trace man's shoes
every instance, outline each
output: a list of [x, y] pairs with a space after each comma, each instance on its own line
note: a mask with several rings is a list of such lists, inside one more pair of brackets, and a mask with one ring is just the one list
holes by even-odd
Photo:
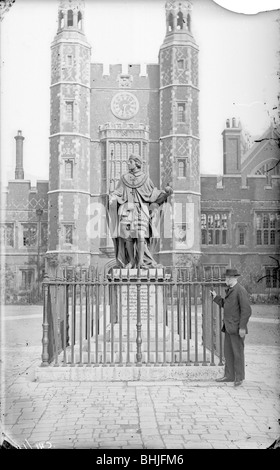
[[234, 386], [238, 386], [242, 385], [243, 381], [241, 379], [240, 381], [236, 381], [234, 382]]
[[221, 383], [226, 382], [234, 382], [234, 380], [229, 378], [225, 376], [224, 377], [218, 378], [217, 377], [216, 382], [223, 382]]

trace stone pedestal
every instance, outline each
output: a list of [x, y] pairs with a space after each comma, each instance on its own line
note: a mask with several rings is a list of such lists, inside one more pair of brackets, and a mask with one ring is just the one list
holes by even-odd
[[[153, 355], [156, 351], [161, 352], [171, 350], [171, 344], [170, 329], [164, 324], [166, 309], [164, 288], [164, 269], [157, 269], [141, 270], [138, 274], [137, 270], [113, 270], [112, 280], [115, 282], [121, 281], [121, 284], [115, 287], [114, 300], [111, 305], [111, 315], [116, 315], [116, 321], [113, 327], [113, 337], [116, 350], [119, 350], [120, 342], [123, 351], [137, 352], [137, 334], [141, 341], [141, 354], [146, 355], [148, 351]], [[112, 339], [112, 324], [107, 327], [106, 339], [109, 343]]]
[[162, 269], [158, 269], [140, 270], [140, 273], [135, 269], [114, 269], [112, 275], [112, 280], [116, 283], [112, 289], [111, 302], [110, 307], [112, 316], [116, 321], [114, 329], [119, 332], [119, 324], [121, 323], [124, 336], [127, 336], [128, 329], [133, 338], [131, 339], [136, 339], [137, 323], [141, 322], [141, 329], [144, 333], [147, 329], [154, 330], [157, 324], [159, 329], [163, 322], [164, 312], [165, 308], [164, 303], [164, 288], [161, 284], [164, 274]]
[[[110, 359], [112, 351], [116, 362], [122, 357], [122, 363], [129, 357], [129, 362], [135, 362], [140, 351], [142, 362], [166, 362], [172, 362], [172, 356], [178, 362], [180, 346], [185, 357], [186, 351], [186, 341], [181, 339], [181, 344], [176, 328], [176, 321], [173, 326], [166, 326], [167, 296], [165, 291], [168, 287], [164, 284], [165, 275], [163, 269], [135, 270], [117, 269], [112, 271], [109, 299], [109, 305], [106, 309], [106, 329], [104, 338], [104, 330], [100, 331], [98, 338], [98, 350], [102, 361], [105, 341], [106, 345], [106, 353]], [[99, 323], [103, 323], [103, 317]]]

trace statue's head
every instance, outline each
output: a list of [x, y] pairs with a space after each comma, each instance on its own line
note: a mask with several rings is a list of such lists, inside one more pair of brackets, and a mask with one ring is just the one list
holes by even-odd
[[141, 168], [143, 163], [143, 160], [141, 156], [139, 155], [132, 154], [129, 156], [129, 160], [134, 160], [137, 167], [137, 168]]

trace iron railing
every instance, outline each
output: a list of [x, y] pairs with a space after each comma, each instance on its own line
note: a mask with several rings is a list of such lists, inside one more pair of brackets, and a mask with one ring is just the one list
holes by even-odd
[[85, 269], [72, 267], [58, 269], [53, 276], [46, 276], [43, 283], [44, 299], [42, 351], [42, 366], [75, 366], [184, 365], [215, 365], [215, 361], [222, 366], [222, 322], [221, 309], [211, 300], [210, 289], [214, 287], [217, 292], [221, 294], [224, 283], [218, 270], [208, 273], [203, 269], [172, 268], [141, 270], [112, 269], [106, 274], [94, 268]]

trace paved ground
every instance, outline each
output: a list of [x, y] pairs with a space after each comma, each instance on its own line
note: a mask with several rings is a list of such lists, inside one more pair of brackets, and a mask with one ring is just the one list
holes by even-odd
[[[2, 434], [19, 447], [49, 448], [136, 449], [235, 449], [267, 449], [280, 435], [279, 367], [280, 345], [276, 335], [264, 344], [257, 344], [257, 335], [254, 343], [246, 342], [246, 379], [241, 387], [234, 388], [232, 384], [219, 384], [213, 381], [194, 381], [184, 380], [184, 368], [182, 368], [182, 380], [159, 382], [32, 382], [32, 366], [40, 365], [41, 344], [29, 344], [21, 339], [20, 348], [14, 344], [5, 344], [2, 363], [5, 367], [3, 390], [4, 396], [2, 411]], [[256, 316], [250, 320], [253, 332], [257, 325], [270, 326], [274, 333], [279, 330], [279, 315], [276, 307], [276, 313], [265, 318]], [[38, 310], [32, 308], [29, 315], [38, 315]], [[20, 311], [13, 316], [24, 314]]]

